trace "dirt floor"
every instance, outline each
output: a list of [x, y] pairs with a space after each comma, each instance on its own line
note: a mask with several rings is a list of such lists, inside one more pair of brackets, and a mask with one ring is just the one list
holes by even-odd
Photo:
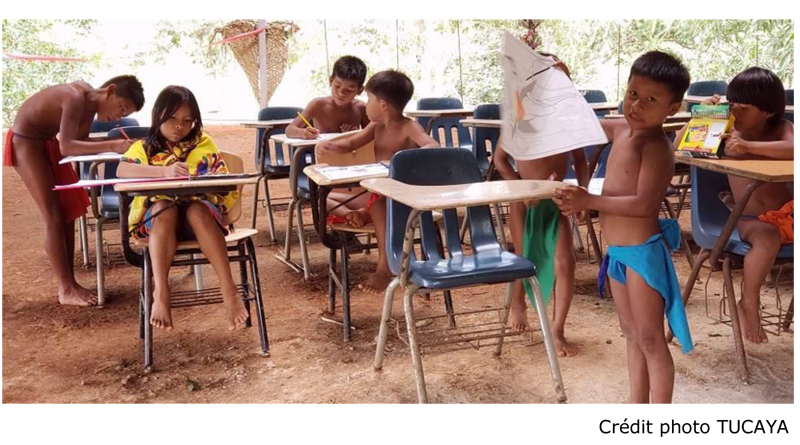
[[[102, 309], [59, 306], [56, 302], [56, 286], [43, 247], [42, 223], [37, 209], [13, 168], [3, 168], [3, 372], [3, 403], [101, 403], [105, 402], [210, 403], [407, 403], [417, 401], [408, 347], [392, 326], [383, 372], [375, 372], [371, 366], [383, 297], [352, 291], [353, 342], [342, 343], [340, 326], [321, 320], [327, 305], [327, 251], [309, 229], [311, 264], [315, 278], [308, 282], [274, 258], [279, 249], [269, 241], [265, 213], [260, 210], [256, 241], [262, 289], [265, 294], [271, 356], [261, 356], [256, 327], [232, 333], [223, 328], [221, 305], [174, 310], [175, 331], [155, 333], [155, 373], [143, 373], [142, 344], [138, 337], [138, 293], [140, 269], [118, 262], [109, 269], [105, 279], [110, 302]], [[683, 356], [676, 344], [671, 347], [676, 366], [675, 403], [793, 403], [794, 333], [770, 334], [768, 345], [746, 345], [753, 383], [747, 387], [738, 380], [731, 328], [708, 317], [703, 289], [709, 269], [704, 269], [687, 308], [696, 351]], [[423, 356], [430, 401], [438, 403], [555, 403], [555, 395], [540, 333], [510, 339], [499, 358], [492, 355], [492, 347], [433, 350]], [[577, 289], [567, 326], [567, 337], [581, 346], [579, 356], [559, 359], [569, 403], [625, 403], [629, 389], [624, 346], [612, 300], [597, 300], [596, 291], [597, 265], [578, 253]], [[207, 128], [221, 148], [242, 154], [248, 170], [253, 170], [253, 130], [222, 126]], [[504, 286], [486, 286], [453, 293], [456, 310], [480, 309], [501, 302]], [[368, 277], [378, 253], [352, 256], [352, 280], [354, 284]], [[721, 272], [716, 272], [708, 288], [709, 314], [717, 315], [722, 285]], [[186, 267], [172, 270], [171, 283], [174, 289], [191, 290], [195, 280]], [[442, 295], [433, 295], [430, 301], [416, 300], [417, 315], [443, 313]], [[119, 257], [119, 233], [116, 225], [110, 224], [104, 235], [114, 256]], [[790, 270], [779, 287], [785, 309], [794, 290]], [[78, 281], [91, 288], [95, 286], [94, 266], [77, 271]], [[249, 226], [253, 187], [245, 189], [243, 226]], [[678, 253], [674, 257], [682, 285], [689, 271], [686, 259]], [[288, 196], [286, 180], [272, 183], [272, 197]], [[762, 299], [767, 307], [775, 307], [775, 289], [765, 286]], [[284, 236], [286, 211], [276, 212], [280, 240]], [[401, 321], [402, 305], [396, 297], [392, 316]], [[213, 271], [206, 265], [206, 286], [214, 285]], [[681, 222], [689, 228], [688, 211]], [[536, 326], [533, 310], [528, 315]]]

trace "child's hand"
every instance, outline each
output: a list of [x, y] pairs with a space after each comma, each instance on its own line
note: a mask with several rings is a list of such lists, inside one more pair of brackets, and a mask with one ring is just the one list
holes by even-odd
[[113, 142], [115, 142], [112, 148], [114, 152], [118, 153], [123, 154], [128, 151], [128, 150], [135, 140], [125, 139], [121, 139], [119, 140]]
[[184, 162], [176, 162], [164, 168], [164, 177], [172, 177], [187, 176], [189, 175], [188, 164]]
[[313, 127], [305, 127], [302, 135], [302, 139], [316, 139], [319, 135], [320, 134], [319, 130]]
[[714, 95], [708, 98], [701, 101], [701, 104], [708, 105], [716, 105], [720, 102], [721, 98], [718, 94], [714, 94]]
[[356, 123], [345, 123], [340, 126], [340, 129], [343, 133], [360, 129], [360, 125]]
[[317, 152], [324, 153], [334, 153], [338, 152], [334, 149], [335, 145], [330, 141], [323, 141], [316, 144], [315, 149]]
[[568, 216], [579, 213], [588, 209], [588, 207], [590, 196], [586, 189], [579, 187], [569, 186], [555, 191], [555, 195], [553, 200], [562, 212], [563, 215]]
[[727, 133], [722, 135], [722, 138], [726, 140], [725, 151], [726, 154], [737, 155], [743, 155], [749, 153], [748, 148], [747, 141], [736, 135]]

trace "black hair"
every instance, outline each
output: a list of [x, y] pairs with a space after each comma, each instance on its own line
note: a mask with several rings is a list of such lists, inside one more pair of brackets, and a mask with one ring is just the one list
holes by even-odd
[[385, 100], [391, 104], [398, 112], [402, 112], [405, 107], [413, 95], [414, 89], [413, 82], [403, 73], [399, 71], [390, 69], [376, 73], [369, 80], [366, 85], [366, 90], [380, 99]]
[[728, 86], [726, 95], [729, 102], [753, 105], [763, 112], [774, 113], [766, 122], [770, 125], [775, 125], [784, 119], [786, 100], [785, 88], [775, 72], [759, 67], [750, 67], [735, 76]]
[[184, 104], [188, 105], [192, 114], [193, 122], [193, 127], [187, 135], [181, 142], [195, 139], [201, 134], [203, 125], [198, 103], [194, 95], [188, 88], [180, 86], [168, 86], [159, 93], [152, 110], [150, 131], [144, 142], [144, 146], [149, 157], [166, 147], [166, 138], [160, 133], [160, 126], [164, 123]]
[[357, 83], [359, 87], [363, 86], [367, 73], [367, 68], [364, 62], [360, 59], [354, 56], [343, 56], [336, 60], [334, 64], [330, 80], [332, 81], [334, 77], [338, 77], [342, 79], [352, 81]]
[[145, 102], [142, 83], [134, 76], [132, 75], [121, 75], [108, 80], [102, 84], [101, 89], [115, 84], [115, 94], [124, 99], [131, 101], [135, 107], [135, 111], [140, 111]]
[[631, 68], [629, 79], [634, 75], [642, 76], [657, 82], [665, 84], [669, 87], [673, 95], [672, 102], [681, 102], [690, 84], [690, 75], [687, 69], [679, 59], [667, 53], [659, 51], [650, 51], [637, 58], [634, 62]]

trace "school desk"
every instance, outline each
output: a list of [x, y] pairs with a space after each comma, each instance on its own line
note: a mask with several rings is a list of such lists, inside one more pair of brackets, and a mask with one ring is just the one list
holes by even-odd
[[[383, 178], [388, 176], [388, 168], [383, 164], [371, 164], [371, 170], [360, 173], [356, 172], [345, 177], [331, 179], [329, 175], [331, 170], [338, 168], [327, 164], [316, 164], [305, 167], [304, 172], [309, 179], [310, 198], [313, 224], [324, 246], [329, 249], [329, 300], [328, 313], [335, 314], [335, 292], [338, 287], [342, 296], [342, 315], [343, 341], [350, 342], [352, 326], [350, 312], [350, 298], [348, 271], [349, 257], [348, 234], [368, 234], [366, 244], [360, 245], [361, 249], [374, 248], [378, 246], [370, 241], [374, 232], [374, 226], [369, 224], [361, 228], [350, 228], [345, 225], [335, 225], [330, 232], [327, 226], [327, 220], [329, 212], [327, 201], [328, 196], [334, 188], [358, 187], [362, 180], [372, 178]], [[341, 278], [336, 270], [336, 259], [337, 251], [341, 251]], [[364, 190], [350, 198], [354, 199], [368, 192]], [[357, 165], [339, 167], [339, 169], [350, 170]]]
[[[793, 160], [739, 160], [725, 159], [721, 160], [696, 158], [689, 156], [675, 155], [676, 162], [715, 172], [750, 179], [742, 196], [738, 199], [714, 245], [711, 251], [703, 251], [694, 259], [692, 269], [683, 291], [682, 298], [685, 304], [693, 288], [701, 267], [706, 260], [713, 266], [719, 261], [728, 242], [752, 194], [757, 188], [766, 183], [787, 183], [793, 181]], [[726, 290], [730, 312], [736, 350], [739, 363], [740, 375], [745, 382], [749, 382], [749, 374], [739, 322], [735, 294], [732, 287]]]
[[468, 117], [473, 115], [473, 109], [463, 109], [451, 109], [429, 110], [413, 110], [405, 112], [406, 116], [416, 118], [429, 118], [426, 128], [426, 133], [430, 134], [435, 120], [444, 117]]
[[[679, 112], [671, 116], [669, 116], [665, 119], [665, 123], [671, 123], [680, 122], [684, 123], [688, 122], [691, 118], [691, 112]], [[625, 118], [624, 114], [609, 114], [602, 117], [604, 119], [623, 119]]]
[[[308, 140], [288, 137], [284, 134], [270, 136], [272, 140], [288, 149], [291, 161], [289, 174], [291, 198], [289, 205], [288, 212], [286, 236], [283, 250], [275, 254], [275, 258], [288, 266], [297, 273], [303, 273], [305, 280], [311, 279], [312, 275], [310, 270], [307, 250], [303, 227], [304, 227], [301, 207], [308, 197], [298, 196], [298, 182], [302, 171], [295, 166], [304, 165], [306, 155], [313, 152], [314, 146], [324, 140], [334, 140], [354, 134], [361, 130], [350, 131], [350, 132], [334, 134], [326, 134], [317, 139]], [[292, 223], [295, 215], [297, 219], [302, 266], [291, 260], [291, 243]]]
[[[709, 99], [714, 96], [705, 96], [689, 95], [684, 96], [684, 101], [688, 104], [697, 104], [701, 103], [705, 100]], [[727, 103], [727, 99], [726, 96], [722, 95], [719, 102], [721, 104]]]
[[594, 111], [611, 111], [618, 110], [619, 103], [613, 102], [590, 102], [589, 105]]

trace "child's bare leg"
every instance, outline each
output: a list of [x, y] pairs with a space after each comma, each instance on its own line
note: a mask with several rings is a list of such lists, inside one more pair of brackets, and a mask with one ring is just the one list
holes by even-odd
[[333, 192], [328, 196], [327, 203], [328, 209], [334, 209], [330, 212], [335, 215], [343, 217], [347, 219], [347, 223], [353, 227], [359, 228], [369, 222], [369, 213], [366, 209], [366, 204], [369, 196], [365, 193], [355, 197], [355, 193]]
[[[60, 304], [87, 306], [97, 304], [97, 298], [93, 293], [79, 285], [75, 279], [73, 269], [74, 241], [74, 225], [66, 224], [63, 210], [57, 192], [53, 191], [54, 179], [46, 151], [44, 141], [30, 139], [14, 138], [14, 152], [17, 164], [15, 168], [34, 199], [43, 219], [45, 230], [45, 251], [59, 283], [58, 300]], [[72, 237], [73, 250], [70, 251], [68, 241]]]
[[189, 205], [186, 211], [186, 218], [196, 237], [202, 251], [213, 267], [219, 279], [227, 314], [228, 330], [234, 330], [244, 327], [249, 314], [244, 305], [233, 280], [224, 236], [209, 208], [204, 203], [196, 202]]
[[761, 287], [774, 262], [781, 245], [780, 233], [774, 226], [757, 220], [739, 221], [738, 226], [742, 240], [751, 244], [751, 248], [744, 259], [744, 273], [743, 294], [738, 303], [738, 311], [744, 338], [753, 343], [767, 343], [768, 339], [765, 332], [761, 326], [760, 311], [759, 311]]
[[[511, 328], [520, 331], [525, 331], [529, 329], [527, 318], [527, 309], [524, 289], [522, 280], [515, 280], [512, 286], [511, 317]], [[524, 231], [524, 225], [527, 209], [523, 203], [516, 202], [510, 204], [510, 221], [509, 223], [515, 254], [522, 256]]]
[[375, 273], [359, 285], [359, 289], [369, 292], [376, 293], [383, 293], [393, 277], [389, 268], [386, 253], [386, 231], [387, 227], [386, 214], [386, 199], [382, 198], [373, 203], [369, 213], [376, 230], [376, 239], [378, 246], [378, 263]]
[[169, 270], [175, 254], [177, 246], [176, 228], [178, 219], [178, 210], [176, 206], [169, 206], [169, 201], [159, 201], [152, 205], [151, 215], [160, 212], [152, 220], [152, 227], [149, 232], [148, 245], [151, 262], [153, 267], [154, 287], [153, 293], [154, 297], [150, 320], [150, 324], [157, 328], [169, 330], [173, 329], [170, 306], [170, 293], [168, 281]]
[[630, 391], [629, 403], [649, 403], [650, 391], [647, 364], [645, 357], [638, 345], [636, 333], [634, 327], [633, 317], [630, 306], [630, 301], [627, 287], [621, 283], [613, 279], [609, 279], [609, 283], [614, 296], [613, 300], [615, 304], [620, 322], [620, 327], [626, 340]]
[[564, 333], [564, 327], [574, 293], [575, 276], [575, 269], [576, 263], [572, 246], [572, 232], [568, 218], [561, 216], [559, 223], [559, 232], [555, 255], [555, 280], [553, 301], [554, 307], [554, 319], [551, 327], [554, 337], [554, 342], [557, 354], [562, 357], [575, 356], [578, 352], [578, 348], [566, 340]]
[[663, 323], [665, 303], [661, 295], [647, 284], [636, 272], [628, 267], [627, 274], [627, 286], [629, 294], [629, 304], [633, 318], [633, 328], [638, 346], [645, 358], [650, 391], [650, 399], [652, 403], [671, 403], [674, 383], [674, 365], [669, 348], [665, 339]]

